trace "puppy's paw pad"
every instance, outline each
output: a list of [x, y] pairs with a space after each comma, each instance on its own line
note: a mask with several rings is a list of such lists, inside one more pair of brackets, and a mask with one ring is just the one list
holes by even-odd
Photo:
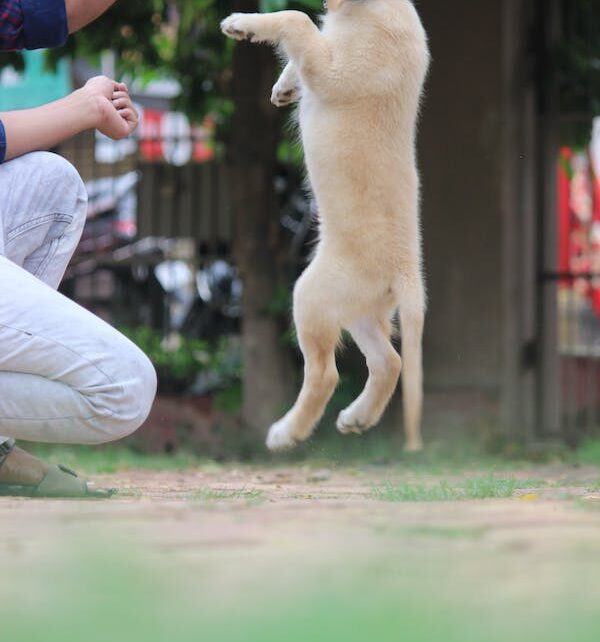
[[266, 444], [270, 451], [282, 451], [291, 449], [297, 444], [296, 440], [292, 435], [290, 428], [284, 420], [282, 420], [272, 425], [269, 431]]
[[279, 87], [275, 84], [271, 97], [271, 101], [275, 106], [280, 107], [287, 106], [297, 101], [299, 96], [299, 88], [296, 87], [292, 88]]
[[248, 28], [248, 19], [244, 14], [234, 13], [222, 21], [220, 26], [222, 32], [227, 36], [239, 41], [252, 40], [256, 34]]

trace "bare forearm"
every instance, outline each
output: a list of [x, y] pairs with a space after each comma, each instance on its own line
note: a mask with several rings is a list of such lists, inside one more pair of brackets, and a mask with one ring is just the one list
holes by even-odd
[[87, 129], [94, 127], [97, 119], [97, 111], [95, 105], [84, 92], [78, 91], [62, 99], [39, 108], [0, 113], [0, 119], [4, 125], [6, 136], [6, 161], [32, 151], [48, 149], [73, 136]]
[[112, 6], [116, 0], [65, 0], [69, 31], [71, 33], [75, 32], [94, 20]]

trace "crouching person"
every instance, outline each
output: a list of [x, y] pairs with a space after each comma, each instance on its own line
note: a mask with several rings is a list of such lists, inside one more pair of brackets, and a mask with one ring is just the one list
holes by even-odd
[[[128, 136], [137, 126], [137, 116], [125, 85], [100, 76], [62, 100], [35, 109], [0, 113], [0, 495], [75, 497], [111, 495], [113, 490], [98, 489], [63, 466], [50, 466], [15, 446], [15, 439], [64, 444], [98, 444], [125, 437], [137, 429], [148, 415], [156, 392], [156, 375], [151, 362], [136, 346], [110, 326], [56, 291], [81, 235], [86, 216], [87, 196], [80, 176], [66, 160], [45, 150], [87, 129], [95, 128], [115, 140]], [[7, 50], [62, 45], [68, 34], [103, 13], [115, 0], [48, 0], [45, 10], [29, 0], [0, 0], [0, 48]]]

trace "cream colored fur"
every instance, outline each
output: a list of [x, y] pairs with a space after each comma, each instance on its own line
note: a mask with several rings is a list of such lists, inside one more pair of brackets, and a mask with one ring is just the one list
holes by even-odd
[[[297, 282], [294, 292], [294, 317], [299, 343], [305, 359], [304, 383], [296, 403], [288, 413], [271, 427], [266, 444], [272, 449], [286, 448], [310, 437], [339, 380], [334, 354], [342, 329], [348, 330], [365, 356], [369, 370], [368, 382], [359, 397], [338, 416], [337, 427], [342, 433], [363, 432], [378, 423], [403, 371], [405, 448], [416, 451], [422, 447], [420, 428], [422, 404], [422, 333], [425, 308], [419, 216], [419, 178], [416, 162], [415, 137], [419, 103], [429, 61], [426, 35], [412, 3], [407, 0], [331, 0], [320, 30], [303, 12], [283, 11], [270, 14], [233, 14], [222, 22], [222, 31], [230, 37], [279, 45], [290, 61], [273, 89], [272, 102], [281, 106], [300, 99], [299, 117], [308, 173], [320, 213], [320, 238], [313, 260]], [[402, 339], [402, 360], [391, 344], [392, 318], [399, 309]]]

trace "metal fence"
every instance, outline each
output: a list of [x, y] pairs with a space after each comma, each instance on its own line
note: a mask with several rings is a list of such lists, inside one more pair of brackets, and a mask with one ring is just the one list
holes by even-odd
[[[165, 282], [173, 282], [174, 274], [157, 273], [156, 268], [162, 263], [179, 274], [187, 268], [190, 279], [189, 289], [197, 291], [192, 279], [203, 266], [230, 257], [234, 225], [229, 204], [225, 166], [220, 161], [212, 159], [201, 163], [192, 159], [180, 165], [171, 164], [156, 151], [164, 144], [181, 144], [182, 139], [156, 139], [141, 141], [128, 141], [127, 146], [99, 139], [92, 133], [86, 133], [62, 145], [57, 151], [73, 163], [86, 183], [89, 196], [88, 219], [79, 245], [61, 287], [63, 292], [114, 325], [148, 325], [167, 333], [180, 315], [178, 297], [165, 289]], [[183, 141], [193, 147], [194, 140]]]
[[593, 3], [557, 0], [553, 2], [538, 1], [540, 16], [545, 16], [546, 27], [540, 41], [543, 52], [539, 67], [538, 108], [542, 177], [538, 226], [538, 312], [539, 322], [538, 363], [539, 401], [542, 435], [563, 436], [574, 445], [588, 435], [600, 433], [600, 121], [594, 122], [594, 101], [597, 72], [591, 57], [597, 38]]
[[563, 437], [575, 444], [583, 437], [600, 433], [600, 271], [600, 174], [596, 167], [600, 158], [595, 147], [600, 141], [598, 126], [592, 127], [592, 114], [561, 113], [557, 118], [559, 152], [556, 159], [557, 171], [553, 186], [552, 208], [548, 210], [544, 233], [552, 242], [548, 244], [546, 265], [551, 268], [541, 272], [541, 289], [553, 298], [552, 307], [544, 320], [548, 336], [553, 337], [552, 354], [546, 362], [553, 372], [546, 380], [554, 380], [544, 390], [548, 407], [554, 409], [552, 415]]
[[560, 408], [560, 418], [563, 435], [575, 442], [583, 436], [597, 433], [600, 429], [600, 313], [594, 306], [590, 297], [590, 291], [593, 284], [600, 285], [600, 274], [567, 272], [563, 274], [546, 274], [545, 279], [557, 282], [557, 324]]

